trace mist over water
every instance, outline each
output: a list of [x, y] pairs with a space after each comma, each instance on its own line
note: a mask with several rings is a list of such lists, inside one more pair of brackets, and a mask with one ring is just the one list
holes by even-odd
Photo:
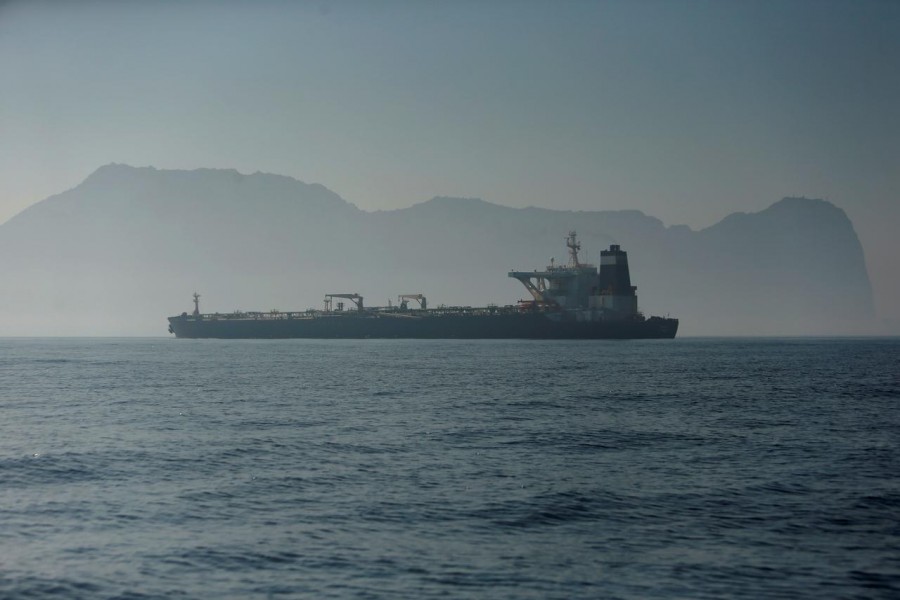
[[632, 342], [276, 341], [9, 339], [0, 341], [0, 497], [3, 597], [324, 597], [634, 598], [895, 597], [900, 591], [896, 518], [898, 507], [900, 344], [899, 340], [797, 339], [686, 339]]

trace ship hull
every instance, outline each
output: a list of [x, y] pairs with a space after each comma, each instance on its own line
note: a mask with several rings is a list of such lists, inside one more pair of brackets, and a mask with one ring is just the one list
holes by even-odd
[[679, 320], [658, 317], [618, 321], [582, 321], [551, 318], [544, 314], [522, 314], [468, 315], [450, 314], [446, 315], [364, 314], [319, 315], [307, 317], [279, 318], [264, 317], [254, 318], [194, 316], [184, 315], [169, 318], [170, 331], [180, 338], [263, 339], [302, 338], [335, 339], [395, 338], [416, 339], [670, 339], [676, 336]]

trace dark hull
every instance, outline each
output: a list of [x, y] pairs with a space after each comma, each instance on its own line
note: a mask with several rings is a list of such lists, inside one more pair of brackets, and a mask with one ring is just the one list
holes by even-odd
[[593, 322], [554, 320], [543, 314], [523, 313], [484, 315], [429, 315], [379, 314], [359, 314], [322, 315], [296, 318], [257, 318], [209, 317], [197, 318], [185, 315], [169, 318], [170, 331], [180, 338], [266, 339], [290, 338], [353, 339], [374, 338], [447, 339], [670, 339], [676, 336], [679, 320], [654, 317], [643, 320]]

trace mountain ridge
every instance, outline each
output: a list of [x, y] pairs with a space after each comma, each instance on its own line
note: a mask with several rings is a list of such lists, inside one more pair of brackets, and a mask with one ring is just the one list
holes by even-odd
[[259, 171], [245, 174], [233, 168], [159, 169], [153, 166], [136, 167], [123, 163], [112, 162], [99, 167], [75, 187], [35, 203], [12, 217], [0, 227], [12, 221], [30, 210], [56, 198], [62, 197], [74, 190], [99, 183], [107, 185], [121, 175], [132, 176], [136, 174], [156, 174], [181, 176], [226, 175], [241, 183], [258, 178], [264, 178], [270, 181], [282, 181], [290, 185], [315, 191], [325, 197], [334, 200], [336, 206], [352, 207], [364, 213], [392, 213], [414, 209], [436, 208], [459, 210], [469, 210], [477, 208], [502, 209], [510, 211], [532, 211], [548, 213], [585, 214], [615, 214], [650, 219], [659, 223], [665, 228], [687, 228], [695, 234], [745, 216], [771, 212], [784, 212], [798, 208], [821, 210], [832, 210], [849, 220], [844, 210], [828, 200], [798, 196], [785, 196], [760, 211], [731, 213], [716, 223], [697, 229], [685, 224], [666, 225], [662, 220], [637, 209], [605, 209], [599, 210], [546, 208], [537, 206], [513, 207], [491, 202], [478, 197], [435, 196], [429, 199], [403, 208], [371, 211], [361, 209], [321, 183], [308, 183], [290, 176]]

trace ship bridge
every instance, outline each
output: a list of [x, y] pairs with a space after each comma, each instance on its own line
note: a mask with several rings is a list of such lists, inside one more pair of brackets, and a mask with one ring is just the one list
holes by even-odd
[[543, 309], [578, 308], [588, 308], [590, 296], [596, 293], [598, 272], [596, 266], [579, 262], [578, 253], [582, 245], [577, 241], [576, 231], [571, 231], [566, 239], [569, 256], [568, 265], [556, 266], [554, 259], [545, 271], [510, 271], [507, 276], [519, 280], [532, 296], [538, 307]]
[[617, 245], [610, 246], [609, 250], [601, 250], [601, 265], [599, 269], [593, 265], [580, 262], [578, 255], [581, 246], [577, 240], [575, 231], [571, 231], [566, 239], [569, 256], [568, 264], [558, 267], [551, 258], [551, 264], [544, 271], [511, 271], [507, 275], [521, 282], [534, 299], [533, 307], [543, 310], [582, 310], [591, 312], [590, 318], [613, 319], [627, 318], [638, 314], [635, 287], [631, 285], [626, 252]]

